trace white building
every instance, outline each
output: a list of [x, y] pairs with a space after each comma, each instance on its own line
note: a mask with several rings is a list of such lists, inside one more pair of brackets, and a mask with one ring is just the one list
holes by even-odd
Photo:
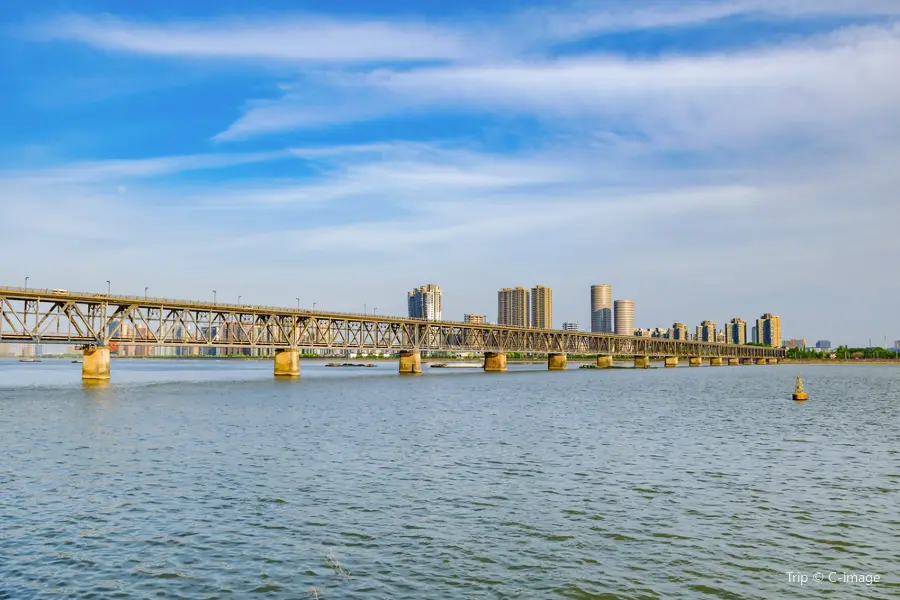
[[428, 284], [408, 292], [408, 313], [410, 318], [424, 319], [430, 321], [442, 321], [442, 292], [440, 286], [433, 284]]

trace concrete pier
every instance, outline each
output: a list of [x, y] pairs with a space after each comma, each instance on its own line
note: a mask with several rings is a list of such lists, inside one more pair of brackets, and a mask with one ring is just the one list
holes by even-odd
[[728, 365], [731, 366], [739, 366], [741, 361], [737, 358], [729, 358], [728, 361]]
[[483, 367], [485, 372], [507, 372], [507, 358], [506, 353], [494, 352], [485, 352], [484, 357], [484, 365]]
[[767, 359], [763, 358], [760, 358], [756, 359], [756, 364], [759, 365], [766, 365], [767, 363]]
[[108, 381], [110, 378], [110, 360], [109, 347], [102, 346], [83, 349], [82, 374], [83, 381]]
[[678, 367], [679, 363], [679, 361], [678, 357], [666, 357], [665, 360], [665, 367], [668, 368], [673, 368]]
[[634, 368], [650, 368], [650, 356], [634, 356]]
[[401, 351], [399, 357], [399, 373], [404, 375], [422, 374], [421, 359], [421, 353], [413, 351]]
[[596, 366], [599, 368], [609, 368], [613, 366], [613, 356], [603, 355], [599, 355], [596, 360]]
[[742, 364], [745, 365], [752, 365], [756, 364], [756, 363], [755, 359], [750, 358], [746, 358], [742, 360]]
[[720, 357], [713, 357], [708, 360], [710, 361], [709, 362], [710, 366], [723, 366], [723, 359]]
[[776, 358], [768, 358], [767, 360], [767, 364], [772, 365], [777, 365], [778, 363], [778, 359]]
[[553, 371], [563, 370], [567, 370], [567, 358], [566, 354], [560, 353], [552, 353], [548, 355], [548, 370]]
[[698, 367], [702, 366], [702, 357], [697, 356], [695, 357], [690, 357], [689, 360], [689, 366], [692, 367]]
[[280, 349], [275, 351], [274, 364], [274, 375], [277, 377], [299, 377], [300, 371], [299, 358], [300, 354], [299, 350], [293, 349]]

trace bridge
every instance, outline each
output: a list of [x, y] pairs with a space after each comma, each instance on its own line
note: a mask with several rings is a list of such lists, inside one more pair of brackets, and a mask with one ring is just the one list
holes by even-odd
[[785, 351], [774, 348], [567, 331], [543, 330], [506, 326], [412, 319], [384, 316], [262, 306], [26, 288], [0, 287], [0, 342], [80, 345], [84, 354], [82, 375], [85, 380], [110, 379], [110, 346], [193, 347], [197, 348], [262, 349], [274, 351], [274, 375], [286, 377], [299, 377], [301, 349], [325, 349], [334, 351], [385, 352], [399, 354], [400, 374], [421, 374], [421, 351], [471, 352], [484, 355], [484, 371], [506, 372], [508, 351], [547, 355], [549, 370], [566, 370], [568, 355], [596, 355], [598, 368], [611, 367], [614, 357], [631, 356], [636, 367], [647, 367], [652, 357], [665, 359], [666, 366], [677, 366], [679, 358], [688, 358], [691, 366], [700, 366], [705, 358], [710, 365], [775, 364]]

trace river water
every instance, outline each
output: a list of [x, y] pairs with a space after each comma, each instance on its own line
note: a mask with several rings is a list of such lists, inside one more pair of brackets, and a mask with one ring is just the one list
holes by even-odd
[[[505, 374], [433, 369], [418, 377], [399, 377], [394, 362], [363, 370], [333, 369], [304, 361], [300, 381], [275, 381], [268, 361], [113, 361], [113, 382], [107, 387], [84, 387], [78, 365], [63, 360], [29, 364], [0, 360], [0, 598], [308, 598], [335, 599], [516, 598], [898, 598], [900, 588], [900, 369], [887, 366], [773, 366], [548, 372], [541, 366], [514, 366]], [[789, 400], [796, 374], [802, 374], [811, 400], [802, 405]]]

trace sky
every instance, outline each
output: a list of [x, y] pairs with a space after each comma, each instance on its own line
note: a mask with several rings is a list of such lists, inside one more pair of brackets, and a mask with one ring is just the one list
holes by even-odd
[[590, 327], [590, 284], [610, 283], [615, 299], [634, 299], [636, 327], [669, 327], [674, 322], [754, 320], [766, 311], [781, 315], [783, 336], [864, 345], [900, 340], [898, 262], [900, 245], [900, 4], [895, 0], [590, 0], [570, 2], [397, 0], [306, 2], [279, 0], [121, 3], [111, 0], [5, 0], [0, 18], [0, 284], [102, 292], [110, 279], [112, 292], [181, 298], [253, 303], [337, 310], [405, 315], [407, 290], [431, 282], [444, 288], [444, 319], [460, 321], [465, 312], [496, 318], [498, 288], [552, 286], [554, 326], [573, 320]]

